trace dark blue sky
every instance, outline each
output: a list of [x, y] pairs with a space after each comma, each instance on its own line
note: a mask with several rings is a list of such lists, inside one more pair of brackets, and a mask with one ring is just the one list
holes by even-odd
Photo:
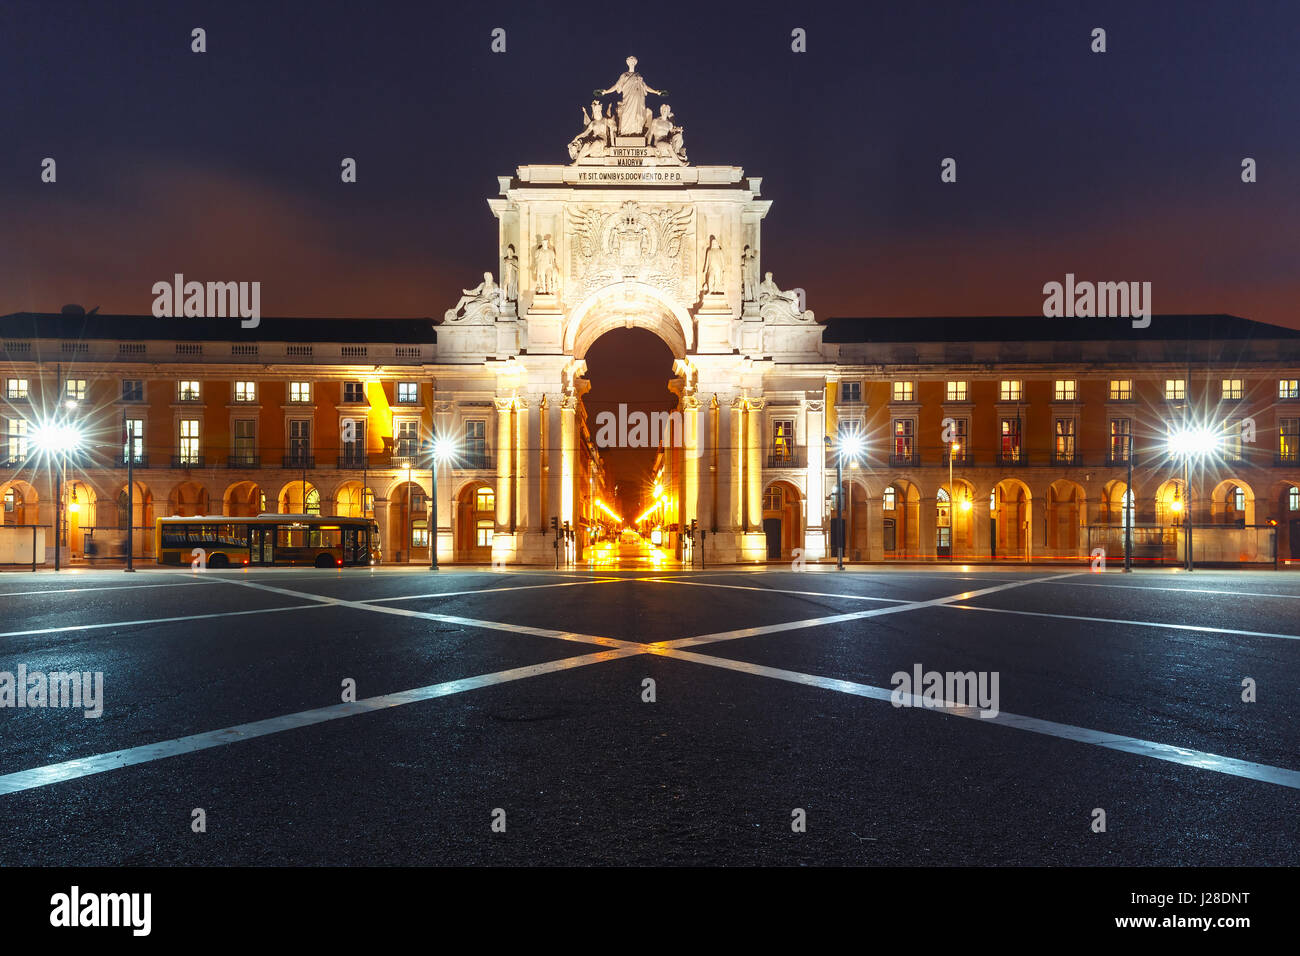
[[[34, 3], [10, 1], [0, 16], [0, 313], [78, 303], [107, 311], [148, 312], [152, 284], [179, 271], [200, 279], [261, 280], [265, 314], [437, 316], [495, 259], [496, 226], [483, 200], [521, 162], [562, 162], [593, 88], [611, 85], [631, 52], [651, 85], [667, 89], [693, 163], [742, 164], [776, 203], [764, 226], [764, 260], [783, 287], [803, 286], [817, 315], [1038, 313], [1043, 283], [1073, 271], [1082, 279], [1151, 281], [1156, 312], [1224, 311], [1300, 327], [1300, 3], [1284, 2], [642, 4]], [[946, 155], [958, 160], [958, 183], [941, 184], [938, 165]], [[1259, 183], [1242, 184], [1239, 163], [1248, 155], [1259, 163]], [[359, 183], [339, 183], [343, 156], [359, 160]], [[190, 29], [207, 29], [208, 53], [190, 53]], [[58, 161], [58, 184], [40, 183], [40, 160]], [[790, 53], [790, 30], [807, 29], [808, 53]], [[1109, 53], [1090, 53], [1090, 32], [1105, 27]], [[490, 31], [507, 29], [507, 53], [489, 53]]]

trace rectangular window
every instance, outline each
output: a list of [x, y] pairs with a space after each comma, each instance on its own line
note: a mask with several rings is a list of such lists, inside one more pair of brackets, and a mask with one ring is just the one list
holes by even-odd
[[200, 451], [200, 434], [199, 429], [200, 423], [198, 419], [182, 419], [179, 424], [180, 428], [180, 465], [193, 465], [199, 463]]
[[847, 403], [855, 403], [861, 401], [861, 383], [856, 381], [850, 382], [841, 382], [841, 401]]
[[399, 382], [397, 386], [397, 399], [398, 403], [407, 404], [413, 404], [418, 402], [418, 383], [412, 382]]
[[1222, 394], [1221, 396], [1223, 400], [1239, 400], [1243, 398], [1243, 379], [1222, 379]]
[[256, 401], [256, 387], [255, 382], [249, 381], [238, 381], [234, 383], [234, 398], [235, 402], [251, 403]]
[[1280, 420], [1279, 427], [1279, 463], [1300, 463], [1300, 418], [1285, 418]]
[[9, 419], [7, 425], [7, 435], [8, 457], [11, 463], [19, 463], [25, 461], [27, 456], [28, 422], [21, 419]]
[[1133, 385], [1132, 380], [1110, 380], [1109, 384], [1108, 399], [1111, 401], [1131, 401], [1133, 397]]
[[948, 444], [944, 455], [951, 454], [954, 462], [967, 463], [970, 459], [970, 452], [968, 438], [968, 418], [954, 418], [952, 426], [952, 442]]
[[178, 399], [183, 402], [194, 401], [200, 401], [200, 382], [196, 380], [183, 380], [178, 382]]
[[495, 511], [495, 494], [494, 490], [488, 487], [480, 487], [475, 494], [475, 510], [481, 513]]
[[1055, 380], [1054, 387], [1054, 400], [1059, 402], [1066, 401], [1072, 402], [1076, 400], [1077, 390], [1077, 380]]
[[1222, 452], [1224, 460], [1231, 462], [1238, 462], [1242, 460], [1243, 447], [1242, 442], [1242, 421], [1237, 419], [1224, 421], [1224, 437]]
[[343, 401], [346, 403], [362, 403], [366, 401], [364, 391], [364, 385], [362, 382], [351, 381], [343, 383]]
[[309, 465], [311, 456], [311, 419], [296, 419], [289, 422], [289, 449], [290, 463], [298, 465]]
[[133, 402], [143, 401], [143, 380], [122, 380], [122, 400]]
[[1076, 438], [1076, 423], [1074, 418], [1056, 418], [1054, 425], [1054, 450], [1056, 461], [1060, 463], [1074, 463], [1076, 448], [1075, 442]]
[[5, 394], [7, 399], [14, 400], [24, 400], [28, 398], [28, 379], [23, 379], [11, 378], [6, 380], [6, 389]]
[[486, 420], [472, 419], [465, 421], [465, 454], [468, 467], [472, 468], [487, 467]]
[[1164, 387], [1164, 397], [1166, 401], [1183, 401], [1186, 397], [1186, 383], [1185, 379], [1166, 379]]
[[896, 510], [896, 491], [892, 485], [885, 488], [883, 495], [883, 511], [892, 511]]
[[126, 424], [126, 431], [124, 436], [123, 463], [127, 461], [127, 456], [134, 456], [134, 464], [140, 464], [144, 463], [144, 419], [127, 419]]
[[1113, 463], [1127, 463], [1130, 450], [1131, 420], [1126, 418], [1112, 418], [1110, 422], [1109, 453], [1109, 460]]
[[257, 454], [256, 435], [257, 419], [239, 419], [234, 421], [234, 429], [232, 453], [232, 464], [250, 467], [256, 463]]
[[1021, 420], [1017, 418], [1002, 418], [1000, 422], [1000, 458], [1002, 463], [1020, 463], [1022, 451], [1021, 444]]
[[342, 466], [347, 467], [363, 467], [366, 463], [366, 428], [367, 422], [365, 418], [353, 418], [350, 431], [345, 424], [341, 429], [341, 435], [343, 442], [343, 459]]
[[1295, 512], [1300, 510], [1300, 488], [1292, 485], [1288, 490], [1288, 510]]
[[481, 547], [490, 547], [492, 543], [494, 531], [494, 523], [489, 520], [481, 520], [476, 523], [476, 546]]
[[773, 435], [772, 457], [775, 463], [792, 463], [794, 458], [794, 419], [774, 419], [772, 423]]
[[429, 537], [426, 519], [412, 521], [411, 544], [412, 548], [427, 548], [429, 544]]
[[[418, 451], [418, 422], [414, 420], [400, 420], [395, 423], [395, 438], [394, 457], [400, 459], [414, 459]], [[405, 467], [404, 464], [397, 467]]]
[[968, 400], [968, 382], [964, 380], [946, 381], [945, 400], [951, 402], [963, 402]]
[[914, 440], [915, 422], [912, 418], [893, 420], [893, 453], [896, 463], [913, 463], [915, 448]]
[[72, 402], [80, 402], [85, 400], [87, 388], [87, 381], [83, 379], [70, 379], [65, 381], [65, 400]]
[[1021, 380], [1001, 380], [999, 390], [999, 401], [1021, 401], [1023, 392], [1023, 384]]
[[1279, 382], [1278, 395], [1279, 399], [1295, 399], [1300, 398], [1300, 379], [1281, 379]]
[[309, 382], [296, 381], [289, 384], [289, 401], [292, 403], [309, 403], [311, 400], [311, 387]]
[[914, 395], [914, 383], [910, 381], [903, 381], [892, 383], [892, 400], [896, 402], [909, 402], [913, 401]]

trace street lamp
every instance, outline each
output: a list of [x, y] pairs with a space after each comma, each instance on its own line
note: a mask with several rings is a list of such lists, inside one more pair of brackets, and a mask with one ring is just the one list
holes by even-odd
[[83, 445], [83, 434], [77, 426], [65, 420], [50, 420], [39, 425], [32, 436], [32, 443], [39, 450], [52, 458], [57, 456], [59, 462], [55, 468], [55, 519], [54, 530], [55, 542], [54, 563], [56, 572], [61, 568], [61, 534], [63, 525], [62, 504], [62, 488], [68, 453], [78, 451]]
[[1176, 431], [1170, 431], [1167, 441], [1168, 452], [1172, 458], [1182, 458], [1184, 498], [1180, 505], [1175, 490], [1175, 499], [1171, 506], [1176, 512], [1180, 510], [1184, 513], [1185, 537], [1185, 569], [1190, 572], [1194, 569], [1192, 541], [1192, 520], [1191, 463], [1193, 458], [1200, 460], [1216, 451], [1219, 444], [1218, 432], [1202, 424], [1185, 424]]
[[429, 532], [430, 570], [438, 570], [438, 469], [439, 463], [453, 458], [455, 454], [454, 444], [450, 439], [434, 434], [431, 443], [431, 487], [432, 491], [429, 508], [430, 522]]
[[948, 485], [949, 501], [949, 552], [950, 562], [954, 560], [955, 539], [956, 502], [953, 480], [953, 460], [961, 448], [960, 442], [953, 440], [950, 445], [948, 458], [949, 462], [949, 481]]
[[[866, 441], [862, 435], [853, 431], [841, 433], [836, 448], [836, 491], [835, 495], [836, 509], [835, 527], [838, 535], [837, 562], [837, 570], [843, 570], [843, 561], [847, 535], [843, 523], [843, 463], [846, 456], [856, 463], [866, 451]], [[825, 436], [825, 444], [831, 445], [831, 437]]]

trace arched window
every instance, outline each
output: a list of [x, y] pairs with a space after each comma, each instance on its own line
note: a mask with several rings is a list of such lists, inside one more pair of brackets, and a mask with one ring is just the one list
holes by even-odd
[[1288, 510], [1293, 511], [1300, 511], [1300, 487], [1292, 486], [1288, 490]]
[[1231, 500], [1233, 510], [1238, 511], [1245, 511], [1245, 494], [1244, 489], [1240, 486], [1234, 486], [1232, 492]]
[[939, 505], [945, 505], [949, 503], [950, 499], [949, 493], [945, 488], [940, 488], [937, 493], [936, 500]]
[[320, 495], [318, 490], [313, 488], [307, 492], [305, 506], [305, 514], [320, 515]]
[[5, 513], [13, 513], [16, 509], [16, 497], [15, 490], [11, 487], [4, 492], [3, 507]]
[[[117, 498], [118, 529], [122, 530], [126, 530], [129, 526], [131, 515], [130, 503], [127, 492], [124, 488], [118, 493]], [[12, 510], [9, 507], [8, 495], [12, 494], [12, 490], [6, 494], [6, 511]]]
[[894, 511], [896, 506], [896, 489], [891, 485], [884, 489], [883, 496], [883, 510], [888, 511]]

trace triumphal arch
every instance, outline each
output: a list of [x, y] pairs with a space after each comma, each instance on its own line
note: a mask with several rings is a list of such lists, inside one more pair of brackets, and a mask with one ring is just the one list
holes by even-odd
[[[763, 529], [763, 490], [774, 477], [794, 483], [802, 500], [798, 541], [809, 559], [823, 556], [825, 387], [834, 363], [801, 289], [780, 289], [763, 254], [762, 223], [772, 203], [762, 198], [761, 180], [737, 166], [691, 164], [686, 136], [664, 92], [650, 86], [631, 56], [618, 79], [581, 110], [580, 127], [567, 145], [568, 161], [518, 166], [513, 176], [499, 176], [499, 196], [487, 200], [498, 224], [498, 262], [446, 313], [438, 331], [438, 394], [442, 413], [467, 404], [483, 404], [484, 371], [490, 375], [494, 430], [496, 528], [492, 540], [492, 559], [509, 563], [549, 563], [553, 558], [549, 519], [579, 524], [582, 433], [578, 404], [586, 387], [584, 357], [594, 341], [611, 329], [636, 326], [652, 330], [672, 350], [683, 430], [679, 469], [680, 523], [708, 530], [702, 547], [718, 561], [762, 559], [768, 543]], [[773, 462], [768, 424], [774, 407], [797, 431], [791, 442], [809, 453]]]

